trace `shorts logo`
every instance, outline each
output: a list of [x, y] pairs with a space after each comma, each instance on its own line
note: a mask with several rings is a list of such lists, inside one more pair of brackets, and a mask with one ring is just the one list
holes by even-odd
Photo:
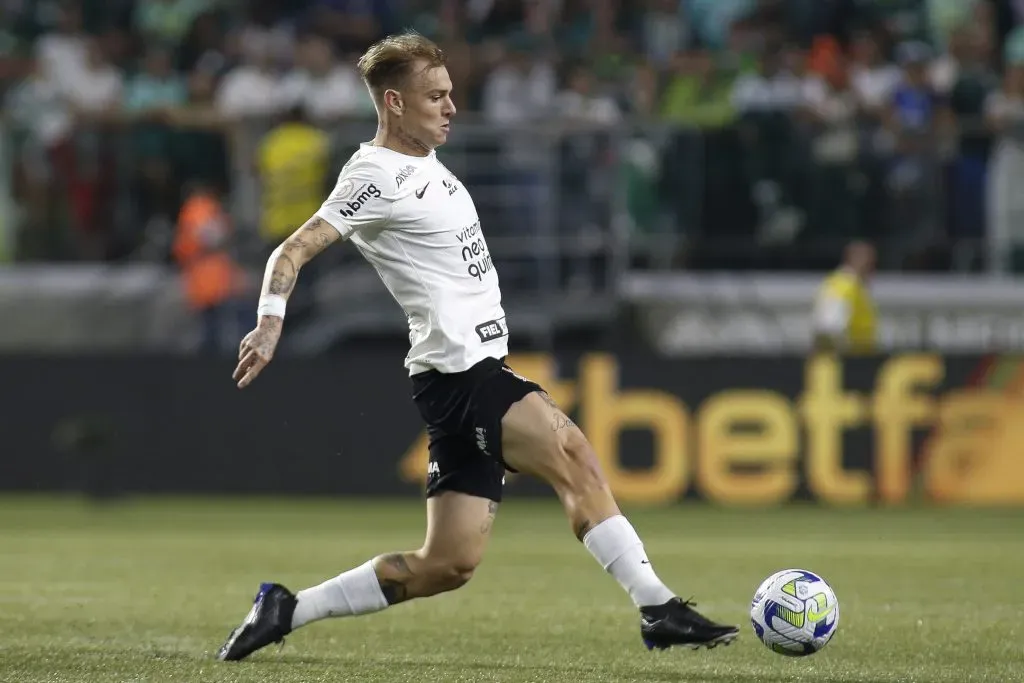
[[475, 330], [483, 344], [504, 337], [508, 335], [508, 330], [505, 324], [505, 319], [492, 320], [482, 323], [476, 326]]
[[490, 454], [487, 448], [487, 441], [486, 430], [480, 426], [476, 428], [477, 445], [478, 449], [485, 455], [490, 455]]
[[438, 463], [434, 461], [430, 461], [428, 465], [427, 474], [428, 479], [436, 478], [440, 476], [440, 471]]
[[370, 183], [361, 187], [357, 190], [353, 192], [354, 196], [351, 200], [344, 203], [344, 208], [339, 208], [339, 213], [344, 216], [348, 217], [352, 217], [372, 199], [381, 197], [381, 191], [374, 183]]

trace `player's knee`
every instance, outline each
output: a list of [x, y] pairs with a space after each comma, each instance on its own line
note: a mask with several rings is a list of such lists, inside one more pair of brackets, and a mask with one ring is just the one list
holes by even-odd
[[477, 567], [477, 563], [471, 559], [466, 559], [458, 558], [440, 565], [436, 567], [436, 578], [438, 582], [444, 586], [446, 590], [455, 590], [467, 584], [473, 576]]
[[458, 556], [439, 558], [431, 558], [429, 562], [425, 568], [429, 574], [431, 582], [441, 591], [447, 591], [454, 590], [463, 586], [472, 578], [479, 563], [479, 558], [470, 554]]

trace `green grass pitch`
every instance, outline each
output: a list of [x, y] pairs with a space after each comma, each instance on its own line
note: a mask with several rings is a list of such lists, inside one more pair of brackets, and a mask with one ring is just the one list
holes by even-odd
[[[694, 596], [703, 612], [742, 626], [741, 638], [731, 647], [708, 651], [648, 653], [640, 642], [636, 613], [625, 594], [574, 539], [556, 504], [512, 499], [501, 508], [489, 552], [472, 583], [459, 591], [364, 617], [322, 621], [291, 635], [283, 649], [270, 648], [241, 663], [214, 662], [212, 653], [246, 612], [259, 581], [277, 579], [297, 591], [385, 551], [418, 547], [423, 535], [421, 501], [323, 501], [159, 499], [95, 507], [78, 500], [0, 497], [0, 681], [7, 683], [138, 683], [378, 681], [523, 682], [866, 682], [948, 683], [1024, 681], [1024, 511], [936, 510], [830, 510], [806, 505], [774, 510], [724, 510], [695, 505], [628, 510], [661, 577], [684, 597]], [[746, 611], [754, 589], [770, 572], [795, 565], [821, 573], [835, 587], [842, 609], [838, 634], [823, 652], [805, 659], [788, 659], [769, 652], [754, 638]]]

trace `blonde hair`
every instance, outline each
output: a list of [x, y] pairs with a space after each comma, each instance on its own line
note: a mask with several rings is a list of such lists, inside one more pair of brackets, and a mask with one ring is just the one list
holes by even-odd
[[446, 65], [446, 57], [441, 48], [432, 41], [413, 31], [409, 31], [404, 33], [387, 37], [370, 46], [359, 60], [357, 65], [361, 76], [375, 98], [380, 98], [386, 89], [401, 87], [410, 75], [415, 64], [422, 61], [427, 69]]

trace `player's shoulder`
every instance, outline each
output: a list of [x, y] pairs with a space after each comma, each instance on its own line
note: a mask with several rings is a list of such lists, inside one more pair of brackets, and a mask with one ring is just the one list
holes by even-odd
[[849, 296], [857, 287], [857, 279], [850, 273], [843, 270], [837, 270], [826, 277], [823, 286], [823, 290], [835, 296]]
[[419, 159], [396, 153], [388, 149], [373, 145], [363, 144], [353, 154], [345, 164], [339, 176], [340, 181], [346, 179], [375, 183], [385, 195], [391, 196], [397, 193], [411, 177], [421, 171], [426, 165], [428, 158]]

